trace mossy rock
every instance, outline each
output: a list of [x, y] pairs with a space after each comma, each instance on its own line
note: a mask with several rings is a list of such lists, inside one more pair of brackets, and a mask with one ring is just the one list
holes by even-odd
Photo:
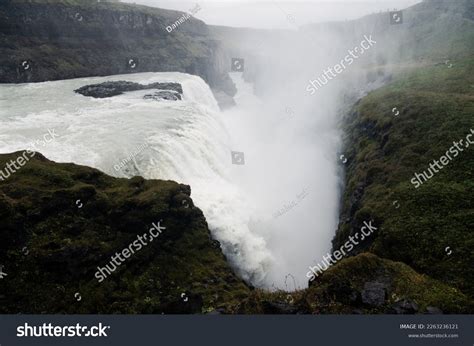
[[383, 259], [369, 253], [362, 254], [341, 260], [310, 283], [310, 288], [289, 293], [284, 291], [268, 292], [261, 290], [254, 290], [248, 298], [242, 302], [239, 308], [239, 313], [254, 314], [267, 314], [271, 313], [286, 314], [380, 314], [427, 313], [434, 311], [441, 313], [472, 313], [474, 309], [474, 301], [459, 290], [417, 272], [404, 263]]
[[[356, 256], [344, 259], [326, 271], [312, 282], [304, 297], [305, 302], [313, 313], [396, 313], [396, 307], [399, 302], [405, 301], [412, 302], [417, 308], [413, 313], [425, 313], [429, 307], [436, 307], [444, 313], [472, 313], [474, 309], [474, 301], [459, 290], [417, 272], [404, 263], [383, 259], [369, 253], [363, 253]], [[370, 300], [370, 290], [375, 290], [380, 290], [380, 302]]]
[[[361, 250], [372, 252], [381, 257], [404, 262], [420, 272], [458, 288], [470, 297], [474, 298], [474, 232], [474, 175], [474, 145], [464, 142], [457, 156], [431, 178], [417, 188], [411, 181], [415, 175], [428, 169], [430, 162], [440, 159], [453, 145], [453, 141], [466, 140], [466, 136], [474, 129], [473, 117], [474, 111], [474, 59], [461, 60], [450, 68], [444, 65], [434, 65], [400, 76], [388, 85], [370, 93], [357, 104], [347, 118], [345, 145], [348, 162], [340, 225], [333, 242], [334, 249], [338, 248], [353, 234], [359, 230], [361, 221], [368, 218], [375, 220], [379, 230]], [[399, 111], [398, 115], [391, 110], [395, 108]]]
[[[1, 313], [201, 313], [218, 308], [225, 312], [233, 312], [242, 297], [248, 294], [249, 288], [233, 273], [221, 251], [219, 243], [212, 239], [202, 212], [192, 204], [190, 187], [170, 181], [146, 180], [140, 177], [121, 179], [110, 177], [95, 169], [72, 164], [54, 163], [37, 153], [22, 168], [0, 183], [0, 255], [7, 277], [0, 283]], [[98, 267], [105, 267], [116, 252], [120, 252], [160, 220], [165, 229], [157, 238], [125, 261], [101, 283], [95, 276]], [[0, 155], [0, 167], [4, 168], [7, 162], [17, 159], [23, 152]], [[185, 208], [181, 202], [185, 197], [191, 207]]]

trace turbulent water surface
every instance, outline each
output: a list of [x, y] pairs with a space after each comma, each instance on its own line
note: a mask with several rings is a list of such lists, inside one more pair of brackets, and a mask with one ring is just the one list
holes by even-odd
[[[215, 237], [221, 242], [224, 251], [243, 278], [257, 284], [263, 282], [271, 257], [263, 239], [248, 230], [248, 205], [238, 188], [231, 181], [232, 168], [228, 134], [222, 121], [222, 116], [210, 89], [201, 78], [181, 73], [143, 73], [132, 75], [90, 78], [27, 84], [0, 86], [1, 103], [0, 114], [0, 151], [5, 153], [32, 147], [53, 161], [70, 162], [95, 167], [113, 176], [126, 177], [141, 175], [147, 178], [171, 179], [191, 185], [194, 203], [203, 210]], [[84, 85], [124, 80], [145, 84], [168, 81], [181, 83], [184, 91], [183, 101], [166, 101], [144, 100], [143, 95], [153, 93], [149, 90], [130, 92], [109, 98], [97, 99], [76, 94], [72, 91]], [[60, 137], [44, 145], [34, 143], [51, 129]]]
[[[275, 109], [264, 104], [252, 94], [252, 88], [237, 75], [232, 76], [239, 90], [236, 99], [238, 107], [225, 112], [220, 112], [211, 91], [202, 78], [180, 73], [141, 73], [123, 75], [15, 85], [0, 85], [0, 151], [4, 153], [33, 148], [56, 162], [70, 162], [95, 167], [113, 176], [124, 177], [140, 175], [146, 178], [169, 179], [191, 185], [193, 201], [204, 212], [214, 237], [221, 242], [225, 254], [242, 277], [257, 286], [293, 289], [306, 286], [305, 272], [310, 265], [329, 249], [330, 240], [337, 223], [338, 170], [335, 155], [339, 144], [335, 121], [328, 122], [328, 110], [320, 107], [319, 113], [303, 114], [294, 106]], [[86, 85], [119, 80], [131, 81], [143, 84], [158, 82], [177, 82], [183, 84], [183, 101], [157, 101], [142, 98], [154, 90], [142, 90], [102, 99], [87, 97], [74, 93], [75, 89]], [[231, 156], [232, 150], [245, 152], [245, 165], [232, 165]], [[35, 143], [52, 128], [59, 137], [47, 144]]]

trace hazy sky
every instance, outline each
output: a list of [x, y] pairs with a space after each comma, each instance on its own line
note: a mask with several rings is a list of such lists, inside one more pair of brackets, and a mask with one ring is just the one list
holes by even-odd
[[242, 27], [269, 28], [284, 28], [289, 29], [313, 22], [341, 21], [353, 19], [375, 12], [396, 9], [402, 9], [422, 1], [420, 0], [327, 0], [293, 1], [275, 1], [271, 0], [255, 1], [246, 0], [238, 1], [229, 0], [211, 1], [180, 1], [158, 0], [122, 0], [127, 2], [183, 11], [189, 11], [198, 4], [202, 9], [196, 13], [195, 17], [204, 21], [209, 24]]

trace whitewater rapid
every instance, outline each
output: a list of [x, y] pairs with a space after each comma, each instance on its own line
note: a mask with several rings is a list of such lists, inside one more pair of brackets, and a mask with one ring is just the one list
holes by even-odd
[[[338, 106], [337, 94], [326, 88], [320, 96], [306, 101], [299, 96], [297, 88], [274, 89], [272, 99], [263, 101], [254, 95], [252, 85], [243, 81], [241, 74], [230, 74], [239, 91], [235, 97], [237, 106], [222, 113], [208, 85], [199, 76], [171, 73], [143, 73], [13, 85], [7, 84], [0, 85], [0, 152], [4, 153], [33, 148], [55, 162], [70, 162], [97, 168], [110, 175], [118, 177], [142, 176], [149, 179], [173, 180], [191, 186], [193, 201], [204, 213], [213, 237], [220, 242], [224, 253], [237, 273], [245, 280], [257, 287], [292, 290], [307, 287], [307, 268], [329, 251], [332, 237], [337, 226], [340, 183], [340, 168], [337, 161], [340, 139], [335, 113]], [[160, 82], [177, 82], [183, 86], [183, 101], [159, 101], [142, 98], [146, 94], [152, 94], [154, 90], [141, 90], [101, 99], [83, 96], [74, 92], [78, 88], [108, 81], [127, 81], [145, 84]], [[43, 146], [34, 142], [53, 129], [58, 138]], [[232, 164], [232, 151], [244, 152], [245, 165]]]
[[[231, 141], [216, 102], [208, 85], [199, 77], [181, 73], [141, 73], [123, 75], [12, 85], [6, 84], [0, 85], [0, 153], [7, 153], [33, 147], [51, 160], [59, 162], [68, 162], [95, 167], [112, 176], [129, 177], [140, 175], [146, 178], [172, 180], [191, 185], [193, 202], [204, 212], [214, 238], [220, 241], [223, 251], [239, 275], [245, 280], [257, 286], [265, 286], [266, 275], [272, 263], [272, 256], [263, 237], [249, 231], [250, 216], [253, 212], [251, 204], [232, 181], [235, 168], [231, 161]], [[75, 89], [87, 85], [122, 80], [146, 84], [157, 82], [177, 82], [183, 86], [183, 101], [168, 101], [144, 100], [143, 96], [152, 90], [135, 91], [104, 99], [97, 99], [74, 93]], [[59, 137], [50, 143], [34, 147], [34, 143], [52, 128]]]

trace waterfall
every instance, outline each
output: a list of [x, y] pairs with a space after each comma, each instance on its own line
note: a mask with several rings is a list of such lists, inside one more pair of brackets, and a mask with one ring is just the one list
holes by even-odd
[[[220, 241], [224, 253], [239, 275], [256, 286], [263, 286], [272, 258], [263, 237], [252, 233], [249, 229], [251, 204], [232, 180], [232, 170], [230, 137], [224, 125], [221, 113], [208, 85], [199, 77], [181, 73], [141, 73], [116, 76], [86, 78], [30, 84], [0, 85], [0, 93], [8, 96], [8, 101], [3, 100], [0, 112], [0, 151], [4, 153], [27, 148], [51, 128], [60, 136], [43, 147], [36, 145], [36, 149], [50, 159], [59, 162], [72, 162], [97, 168], [112, 176], [127, 177], [138, 175], [151, 179], [174, 180], [191, 186], [193, 201], [204, 213], [214, 238]], [[86, 85], [122, 80], [145, 84], [157, 82], [177, 82], [183, 86], [183, 101], [166, 101], [146, 100], [142, 97], [151, 90], [133, 91], [109, 98], [97, 99], [80, 95], [72, 91]]]

